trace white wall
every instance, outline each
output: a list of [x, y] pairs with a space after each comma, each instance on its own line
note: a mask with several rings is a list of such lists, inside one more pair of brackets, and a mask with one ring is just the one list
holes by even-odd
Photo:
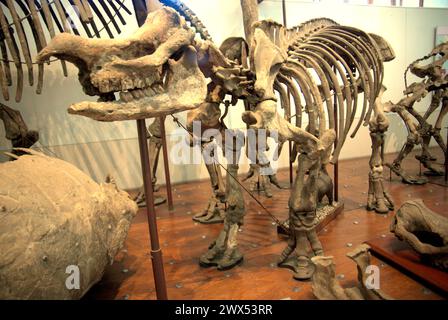
[[[108, 173], [116, 177], [120, 186], [124, 188], [134, 188], [141, 185], [141, 178], [135, 121], [108, 123], [102, 123], [78, 116], [67, 115], [66, 108], [72, 103], [89, 99], [82, 92], [77, 80], [76, 69], [69, 65], [69, 78], [63, 78], [59, 64], [55, 63], [46, 68], [44, 91], [42, 95], [35, 95], [35, 88], [25, 87], [23, 99], [20, 105], [10, 101], [4, 103], [21, 111], [29, 127], [40, 131], [40, 145], [45, 152], [59, 157], [74, 164], [98, 181], [102, 181]], [[385, 85], [389, 88], [384, 97], [388, 100], [397, 101], [401, 98], [404, 87], [403, 73], [408, 64], [427, 53], [433, 48], [435, 27], [447, 24], [448, 9], [392, 8], [382, 7], [304, 3], [296, 1], [287, 1], [287, 20], [289, 27], [315, 17], [328, 17], [340, 23], [356, 27], [381, 35], [392, 44], [398, 58], [385, 64]], [[195, 12], [208, 28], [215, 42], [219, 44], [229, 36], [240, 36], [244, 34], [239, 0], [216, 0], [212, 1], [192, 0], [183, 1]], [[370, 140], [367, 128], [363, 127], [354, 140], [348, 138], [341, 155], [341, 159], [365, 156], [370, 153]], [[172, 181], [176, 182], [204, 178], [208, 175], [203, 165], [172, 165], [171, 170]], [[387, 152], [397, 151], [406, 139], [406, 131], [398, 117], [390, 114], [391, 125], [386, 145]], [[281, 2], [265, 0], [260, 6], [260, 17], [273, 19], [282, 22]], [[245, 127], [240, 118], [243, 108], [241, 104], [232, 108], [226, 122], [229, 127]], [[180, 140], [176, 125], [167, 117], [168, 143], [172, 145]], [[4, 137], [4, 129], [0, 124], [0, 149], [9, 149], [9, 142]], [[136, 24], [131, 17], [123, 35], [129, 34], [136, 28]], [[422, 112], [428, 104], [428, 98], [417, 106]], [[287, 163], [285, 152], [279, 164], [284, 167]], [[159, 180], [163, 182], [163, 166], [160, 165]], [[185, 113], [178, 116], [185, 124]], [[248, 165], [243, 165], [242, 170], [246, 169]], [[125, 2], [132, 8], [130, 1]], [[413, 78], [409, 77], [408, 82], [412, 82]]]

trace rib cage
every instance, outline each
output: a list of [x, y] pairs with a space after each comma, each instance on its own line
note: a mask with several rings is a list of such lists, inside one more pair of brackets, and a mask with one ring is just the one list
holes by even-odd
[[[372, 116], [375, 100], [381, 89], [384, 71], [383, 66], [384, 59], [380, 49], [373, 36], [355, 28], [342, 26], [329, 19], [313, 19], [298, 26], [287, 30], [281, 25], [270, 20], [262, 21], [259, 25], [277, 46], [283, 47], [288, 50], [288, 58], [280, 70], [274, 88], [279, 94], [282, 107], [285, 111], [285, 117], [291, 118], [289, 91], [295, 106], [296, 126], [301, 127], [303, 119], [302, 112], [309, 114], [308, 131], [317, 136], [326, 129], [337, 129], [338, 139], [333, 155], [332, 163], [337, 161], [340, 151], [353, 124], [357, 110], [359, 93], [364, 93], [361, 116], [359, 121], [352, 132], [351, 137], [355, 136], [361, 124], [367, 125]], [[335, 123], [335, 108], [337, 113], [339, 122]], [[302, 111], [302, 104], [306, 108]], [[282, 41], [282, 32], [284, 36]]]
[[[13, 85], [11, 70], [11, 62], [15, 66], [17, 73], [15, 100], [20, 103], [22, 97], [24, 77], [23, 65], [25, 64], [29, 86], [33, 86], [35, 82], [34, 75], [34, 65], [33, 58], [37, 52], [33, 52], [33, 48], [39, 51], [46, 46], [50, 39], [54, 37], [57, 32], [66, 32], [80, 35], [81, 28], [89, 38], [101, 36], [101, 30], [105, 30], [109, 38], [114, 38], [114, 33], [121, 34], [120, 24], [127, 25], [122, 13], [126, 12], [129, 16], [133, 13], [124, 5], [122, 0], [93, 1], [89, 0], [44, 0], [40, 1], [26, 0], [0, 0], [0, 50], [1, 54], [0, 73], [0, 84], [4, 99], [8, 101], [10, 97], [8, 88]], [[40, 94], [43, 88], [44, 64], [37, 64], [38, 73], [36, 93]], [[67, 77], [67, 69], [64, 61], [61, 62], [63, 73]], [[26, 24], [30, 27], [32, 37], [25, 33]], [[95, 19], [100, 22], [101, 26], [96, 25]], [[69, 10], [70, 6], [74, 10]]]

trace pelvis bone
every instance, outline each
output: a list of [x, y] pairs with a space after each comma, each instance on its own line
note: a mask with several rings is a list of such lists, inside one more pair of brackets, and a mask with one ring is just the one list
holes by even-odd
[[407, 242], [415, 250], [421, 254], [423, 260], [443, 270], [448, 271], [448, 218], [445, 217], [432, 211], [425, 206], [422, 200], [414, 200], [406, 201], [397, 212], [391, 225], [391, 230], [398, 238]]
[[66, 33], [56, 36], [48, 46], [39, 53], [37, 60], [42, 63], [52, 56], [72, 62], [79, 70], [79, 80], [86, 95], [99, 96], [98, 102], [83, 102], [72, 105], [68, 113], [84, 115], [102, 121], [128, 120], [161, 115], [193, 108], [205, 100], [206, 92], [205, 78], [198, 67], [196, 52], [194, 46], [194, 33], [174, 10], [165, 7], [148, 15], [144, 25], [127, 39], [86, 39]]

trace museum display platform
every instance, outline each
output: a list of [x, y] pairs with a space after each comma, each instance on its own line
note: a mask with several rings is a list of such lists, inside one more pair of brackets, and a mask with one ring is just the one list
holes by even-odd
[[[311, 282], [300, 282], [293, 279], [290, 270], [276, 267], [276, 262], [286, 243], [277, 234], [277, 227], [253, 200], [246, 199], [247, 213], [244, 226], [239, 234], [241, 250], [246, 256], [242, 264], [229, 271], [218, 271], [214, 268], [204, 269], [199, 266], [198, 259], [203, 250], [220, 231], [221, 225], [203, 225], [195, 223], [191, 219], [194, 214], [202, 209], [209, 196], [209, 180], [175, 185], [173, 190], [175, 211], [169, 211], [166, 204], [156, 207], [157, 216], [168, 290], [168, 299], [315, 299], [311, 290]], [[357, 276], [356, 265], [344, 255], [367, 240], [389, 234], [389, 227], [394, 213], [378, 214], [365, 209], [367, 187], [368, 162], [367, 158], [340, 161], [340, 200], [344, 202], [345, 210], [319, 233], [326, 255], [334, 256], [337, 276], [343, 286], [355, 285]], [[84, 299], [156, 299], [148, 246], [149, 241], [145, 211], [141, 209], [132, 224], [124, 247], [117, 256], [114, 264], [108, 267], [102, 280], [91, 289]], [[374, 256], [371, 261], [381, 269], [381, 289], [396, 299], [444, 299], [420, 283]], [[440, 213], [448, 208], [448, 189], [441, 186], [429, 184], [420, 186], [403, 184], [397, 177], [392, 177], [392, 182], [385, 178], [385, 185], [395, 200], [396, 209], [406, 200], [421, 198], [430, 209]], [[277, 190], [275, 198], [258, 197], [262, 203], [281, 220], [286, 219], [288, 211], [286, 205], [290, 190]], [[404, 162], [404, 166], [411, 174], [418, 174], [418, 165], [413, 152]], [[278, 172], [279, 179], [283, 182], [288, 180], [288, 169]], [[442, 159], [440, 149], [434, 149], [434, 155]], [[386, 161], [393, 160], [394, 154], [385, 155]]]

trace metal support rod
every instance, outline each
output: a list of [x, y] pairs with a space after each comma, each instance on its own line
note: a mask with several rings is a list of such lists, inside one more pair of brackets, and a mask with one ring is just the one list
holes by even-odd
[[[382, 137], [382, 142], [380, 151], [381, 161], [381, 165], [384, 169], [385, 162], [384, 158], [385, 150], [385, 135], [383, 132]], [[389, 181], [391, 181], [392, 180], [391, 169], [390, 167], [389, 169]]]
[[286, 29], [287, 27], [286, 11], [286, 1], [284, 0], [282, 0], [282, 6], [283, 20], [283, 24]]
[[[334, 165], [334, 201], [338, 202], [339, 200], [339, 163], [337, 160], [336, 163]], [[336, 146], [336, 143], [335, 144]]]
[[[289, 165], [289, 177], [290, 185], [292, 188], [294, 177], [293, 168], [294, 160], [293, 162], [291, 158], [292, 152], [292, 142], [288, 140]], [[283, 24], [286, 29], [287, 27], [286, 8], [286, 4], [285, 0], [282, 0], [282, 4]], [[288, 99], [290, 98], [290, 92], [289, 88], [287, 89]], [[288, 120], [290, 123], [291, 119], [291, 115], [289, 115], [289, 118]]]
[[293, 168], [294, 160], [293, 162], [291, 158], [292, 154], [292, 142], [290, 141], [288, 141], [289, 155], [289, 175], [290, 185], [292, 188], [294, 176], [293, 173]]
[[[445, 183], [448, 182], [448, 147], [447, 147], [446, 147], [444, 155], [445, 157]], [[448, 129], [447, 132], [447, 137], [446, 142], [447, 140], [446, 145], [448, 146]], [[446, 128], [447, 130], [448, 128], [448, 127]]]
[[161, 118], [160, 116], [160, 125], [162, 141], [163, 158], [164, 162], [165, 179], [167, 195], [168, 207], [171, 212], [174, 208], [173, 203], [172, 190], [170, 176], [168, 153], [166, 138], [165, 121], [166, 117], [162, 116]]
[[142, 171], [146, 204], [146, 210], [149, 229], [151, 252], [151, 256], [157, 300], [168, 300], [162, 255], [162, 251], [160, 247], [154, 203], [154, 198], [150, 165], [150, 161], [146, 136], [146, 123], [145, 119], [139, 119], [137, 122], [138, 137]]
[[[339, 200], [339, 163], [338, 158], [334, 164], [334, 201], [338, 202]], [[336, 94], [334, 94], [334, 102], [333, 100], [334, 108], [334, 128], [336, 135], [336, 137], [334, 143], [334, 148], [336, 148], [338, 141], [338, 110], [337, 106]], [[336, 67], [332, 67], [335, 73], [337, 72]]]

